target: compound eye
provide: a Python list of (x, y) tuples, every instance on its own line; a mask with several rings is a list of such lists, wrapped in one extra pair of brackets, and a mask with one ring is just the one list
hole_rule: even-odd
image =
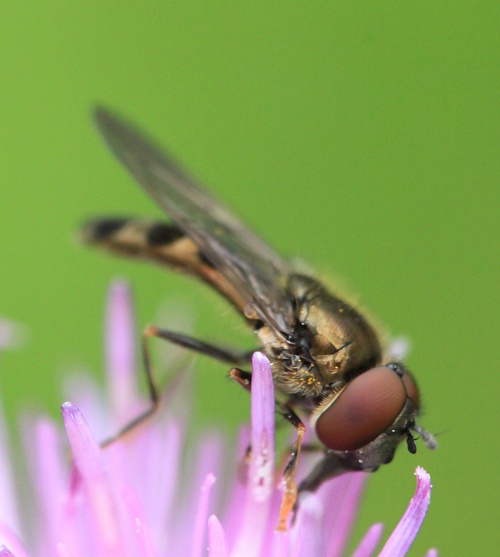
[(402, 379), (388, 367), (381, 366), (363, 373), (352, 380), (335, 400), (323, 412), (318, 418), (315, 425), (318, 438), (326, 447), (334, 450), (345, 451), (356, 450), (368, 444), (390, 427), (402, 410), (407, 397)]
[(408, 398), (412, 401), (418, 411), (420, 407), (420, 395), (418, 386), (415, 380), (411, 374), (406, 370), (401, 378), (403, 382), (407, 393)]

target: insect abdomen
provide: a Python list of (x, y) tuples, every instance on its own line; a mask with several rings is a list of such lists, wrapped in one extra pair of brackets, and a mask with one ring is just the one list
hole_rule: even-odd
[(101, 218), (88, 221), (81, 229), (80, 238), (84, 243), (97, 246), (111, 252), (130, 257), (151, 261), (197, 277), (208, 283), (218, 291), (227, 299), (241, 312), (246, 305), (239, 292), (211, 263), (204, 255), (193, 241), (176, 225), (158, 222), (148, 219), (124, 218)]

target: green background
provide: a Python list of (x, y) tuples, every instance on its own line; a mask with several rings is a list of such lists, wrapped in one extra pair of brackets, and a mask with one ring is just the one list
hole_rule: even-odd
[[(421, 555), (433, 545), (444, 555), (486, 555), (498, 544), (498, 304), (497, 192), (500, 166), (500, 83), (499, 10), (497, 2), (314, 2), (306, 3), (102, 2), (4, 3), (0, 9), (0, 143), (1, 147), (0, 182), (0, 314), (27, 326), (31, 340), (22, 351), (6, 353), (1, 362), (2, 397), (12, 423), (29, 404), (57, 416), (64, 377), (73, 367), (90, 367), (97, 378), (102, 379), (102, 316), (106, 287), (113, 276), (127, 277), (135, 288), (140, 326), (155, 319), (158, 306), (169, 296), (186, 299), (197, 311), (196, 336), (251, 346), (253, 339), (218, 299), (197, 285), (153, 268), (108, 257), (79, 247), (73, 239), (77, 224), (91, 214), (160, 214), (107, 153), (90, 122), (89, 111), (96, 101), (117, 108), (167, 145), (228, 204), (284, 254), (302, 256), (325, 276), (339, 277), (394, 334), (407, 334), (414, 346), (407, 361), (419, 379), (425, 403), (424, 426), (442, 434), (439, 451), (431, 454), (420, 445), (417, 457), (402, 453), (372, 478), (356, 533), (358, 537), (372, 521), (385, 521), (387, 532), (395, 525), (414, 489), (413, 468), (420, 463), (431, 473), (434, 486), (430, 511), (411, 555)], [(248, 415), (247, 397), (225, 379), (225, 367), (199, 359), (197, 416), (231, 428)]]

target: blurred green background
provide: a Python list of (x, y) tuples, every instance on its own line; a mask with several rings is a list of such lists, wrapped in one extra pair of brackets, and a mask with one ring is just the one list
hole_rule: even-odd
[[(167, 297), (185, 298), (197, 311), (196, 336), (251, 347), (253, 340), (222, 302), (198, 285), (154, 268), (105, 256), (77, 246), (73, 232), (86, 216), (102, 214), (161, 214), (104, 149), (88, 115), (96, 101), (115, 107), (168, 146), (228, 204), (285, 255), (301, 255), (325, 276), (339, 277), (395, 335), (406, 334), (414, 346), (407, 361), (420, 382), (425, 404), (424, 426), (440, 433), (440, 450), (431, 454), (420, 445), (416, 458), (402, 450), (394, 462), (371, 478), (356, 536), (374, 521), (384, 521), (387, 533), (396, 524), (414, 489), (413, 468), (419, 463), (431, 473), (434, 486), (430, 511), (411, 555), (422, 555), (433, 545), (444, 555), (487, 555), (498, 545), (498, 372), (498, 185), (500, 165), (500, 9), (495, 2), (326, 2), (300, 3), (109, 2), (4, 4), (0, 9), (0, 145), (1, 230), (0, 315), (26, 325), (30, 340), (23, 350), (4, 354), (1, 369), (2, 398), (11, 423), (28, 404), (57, 416), (62, 397), (61, 385), (69, 369), (84, 366), (103, 379), (102, 316), (106, 289), (112, 277), (127, 277), (135, 288), (139, 326), (154, 320), (159, 306)], [(225, 366), (199, 359), (198, 416), (230, 428), (247, 417), (247, 396), (225, 379)]]

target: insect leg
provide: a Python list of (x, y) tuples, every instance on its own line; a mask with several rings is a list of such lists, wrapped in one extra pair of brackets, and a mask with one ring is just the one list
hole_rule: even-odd
[(144, 331), (142, 337), (142, 349), (143, 365), (145, 372), (149, 396), (151, 404), (149, 408), (128, 423), (112, 436), (101, 442), (101, 447), (105, 448), (126, 435), (156, 413), (158, 409), (160, 400), (160, 393), (153, 374), (148, 340), (151, 335), (148, 334), (148, 327)]
[(233, 379), (246, 390), (249, 391), (251, 390), (251, 373), (242, 370), (238, 368), (234, 368), (229, 371), (229, 377)]
[(295, 506), (298, 492), (296, 478), (297, 467), (303, 439), (306, 429), (304, 424), (293, 410), (288, 404), (279, 404), (278, 410), (288, 422), (292, 424), (297, 430), (297, 438), (292, 447), (283, 475), (284, 488), (279, 515), (277, 531), (286, 531), (289, 517)]
[(147, 410), (135, 418), (127, 424), (115, 434), (101, 443), (101, 447), (106, 447), (121, 438), (141, 424), (150, 417), (155, 414), (158, 409), (161, 397), (159, 388), (153, 373), (153, 367), (150, 352), (149, 338), (154, 337), (160, 338), (189, 349), (230, 364), (243, 363), (250, 361), (252, 352), (238, 353), (215, 346), (182, 334), (150, 325), (145, 328), (142, 337), (142, 347), (143, 365), (146, 377), (146, 381), (151, 405)]
[(149, 337), (157, 337), (202, 354), (229, 364), (239, 364), (251, 362), (251, 356), (253, 352), (236, 352), (223, 348), (218, 347), (183, 334), (160, 328), (155, 326), (149, 325), (145, 330), (144, 334)]

